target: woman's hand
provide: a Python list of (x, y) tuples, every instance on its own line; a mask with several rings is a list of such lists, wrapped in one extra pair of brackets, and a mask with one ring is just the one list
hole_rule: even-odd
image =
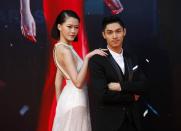
[(123, 10), (123, 6), (120, 1), (121, 0), (104, 0), (104, 2), (106, 5), (111, 11), (113, 15), (121, 13)]
[(36, 43), (36, 37), (35, 39), (36, 35), (36, 24), (34, 19), (30, 11), (24, 11), (26, 12), (21, 12), (21, 29), (23, 36), (24, 36), (29, 40), (35, 43)]
[(86, 58), (89, 59), (93, 56), (97, 54), (103, 56), (107, 56), (107, 53), (105, 51), (109, 50), (107, 49), (96, 49), (92, 51), (86, 55)]
[(29, 40), (35, 43), (36, 41), (36, 24), (31, 12), (30, 5), (30, 0), (20, 0), (20, 6), (21, 22), (21, 29), (23, 36), (24, 36)]
[(108, 86), (109, 90), (114, 91), (121, 91), (122, 90), (121, 87), (120, 83), (112, 82), (108, 84)]

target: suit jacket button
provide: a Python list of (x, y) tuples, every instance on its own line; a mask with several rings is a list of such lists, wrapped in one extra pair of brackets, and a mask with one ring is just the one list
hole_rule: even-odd
[(125, 111), (126, 109), (127, 108), (123, 107), (122, 110)]

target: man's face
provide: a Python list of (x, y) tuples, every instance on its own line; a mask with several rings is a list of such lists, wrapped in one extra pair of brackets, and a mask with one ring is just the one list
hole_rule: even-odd
[(113, 48), (121, 48), (119, 47), (123, 48), (122, 47), (123, 40), (126, 34), (126, 29), (122, 27), (119, 23), (111, 23), (107, 25), (105, 29), (102, 33), (103, 36), (106, 41), (107, 41), (108, 47)]

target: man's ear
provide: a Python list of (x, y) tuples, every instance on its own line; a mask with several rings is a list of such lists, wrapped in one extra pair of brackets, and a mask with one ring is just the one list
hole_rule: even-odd
[(125, 27), (124, 30), (124, 36), (126, 36), (127, 31)]
[(105, 33), (106, 32), (102, 31), (102, 35), (105, 40)]

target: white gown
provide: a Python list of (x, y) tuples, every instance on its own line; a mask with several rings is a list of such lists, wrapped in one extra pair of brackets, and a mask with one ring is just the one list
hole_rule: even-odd
[(57, 102), (56, 112), (53, 125), (52, 131), (91, 131), (90, 117), (89, 113), (88, 100), (87, 88), (86, 83), (82, 89), (80, 89), (76, 88), (72, 81), (68, 78), (70, 78), (66, 72), (62, 68), (58, 63), (57, 60), (57, 56), (55, 55), (56, 49), (59, 46), (65, 46), (71, 49), (73, 55), (77, 60), (77, 71), (79, 71), (83, 63), (82, 59), (80, 58), (72, 47), (66, 44), (62, 43), (58, 43), (55, 45), (54, 52), (54, 59), (58, 69), (69, 79), (66, 79), (66, 84)]

